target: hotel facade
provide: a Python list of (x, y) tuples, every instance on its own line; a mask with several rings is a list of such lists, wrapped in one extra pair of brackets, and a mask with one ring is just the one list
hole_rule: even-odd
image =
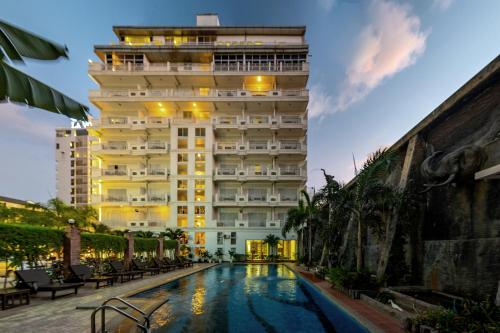
[[(98, 209), (100, 221), (112, 228), (160, 232), (168, 228), (185, 230), (185, 243), (196, 257), (206, 249), (212, 254), (220, 248), (226, 255), (231, 250), (255, 260), (264, 259), (269, 249), (263, 242), (266, 235), (273, 234), (282, 238), (281, 231), (288, 209), (296, 206), (307, 178), (307, 162), (308, 46), (305, 40), (305, 27), (246, 27), (220, 26), (217, 15), (197, 15), (197, 26), (173, 27), (153, 26), (143, 27), (117, 26), (113, 28), (119, 42), (108, 45), (96, 45), (94, 49), (99, 61), (89, 61), (89, 75), (100, 88), (89, 92), (90, 100), (100, 111), (100, 117), (89, 126), (91, 147), (91, 203)], [(290, 234), (278, 244), (278, 255), (296, 260), (296, 234)]]

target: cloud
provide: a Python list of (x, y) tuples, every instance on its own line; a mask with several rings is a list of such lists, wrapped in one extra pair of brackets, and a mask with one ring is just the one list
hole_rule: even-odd
[(444, 11), (445, 10), (446, 10), (451, 6), (454, 1), (455, 0), (433, 0), (433, 5), (434, 7)]
[[(362, 100), (385, 80), (415, 63), (418, 57), (424, 53), (428, 33), (422, 31), (419, 17), (411, 13), (411, 8), (405, 5), (386, 0), (372, 0), (369, 9), (369, 21), (362, 30), (359, 36), (350, 62), (347, 67), (345, 78), (340, 86), (339, 93), (333, 98), (323, 92), (320, 96), (320, 101), (312, 103), (315, 108), (311, 114), (312, 117), (319, 116), (324, 112), (329, 113), (344, 111), (352, 105)], [(326, 107), (321, 104), (325, 102), (333, 102), (331, 106)], [(315, 96), (312, 91), (311, 100)]]
[(336, 1), (334, 0), (317, 0), (318, 5), (324, 10), (326, 11), (330, 11), (333, 7), (334, 6)]
[(55, 133), (55, 126), (40, 120), (35, 120), (33, 116), (29, 113), (40, 112), (42, 111), (31, 109), (13, 104), (7, 103), (2, 103), (0, 106), (0, 129), (4, 134), (8, 133), (9, 136), (15, 140), (24, 140), (36, 144), (53, 144)]
[(310, 118), (321, 117), (331, 112), (330, 110), (333, 104), (333, 98), (319, 85), (315, 85), (311, 87), (309, 94), (308, 114)]

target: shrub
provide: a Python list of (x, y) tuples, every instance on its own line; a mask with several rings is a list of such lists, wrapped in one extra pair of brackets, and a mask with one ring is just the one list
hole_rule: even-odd
[(175, 250), (177, 247), (177, 240), (164, 240), (164, 250)]
[(0, 257), (7, 260), (19, 267), (24, 260), (31, 264), (41, 259), (47, 258), (53, 252), (60, 252), (62, 248), (64, 236), (64, 231), (60, 230), (43, 227), (27, 225), (7, 224), (0, 223)]
[(500, 332), (500, 308), (495, 305), (492, 299), (488, 299), (481, 301), (465, 300), (459, 310), (455, 311), (443, 308), (435, 309), (428, 309), (421, 313), (415, 318), (407, 320), (407, 331), (413, 331), (418, 330), (421, 325), (425, 325), (437, 330), (442, 333), (455, 332)]
[(366, 290), (378, 289), (378, 284), (374, 277), (372, 277), (370, 273), (366, 272), (352, 272), (345, 269), (341, 267), (334, 267), (329, 270), (328, 276), (333, 285), (338, 287), (342, 287), (347, 289)]
[(158, 239), (156, 238), (142, 238), (136, 237), (138, 238), (134, 238), (134, 253), (141, 254), (147, 253), (145, 255), (149, 256), (156, 252), (156, 251), (158, 244)]
[(81, 233), (81, 251), (90, 253), (94, 258), (101, 258), (105, 255), (106, 256), (112, 256), (121, 255), (124, 251), (126, 245), (126, 241), (123, 237), (114, 235), (95, 233)]
[(334, 267), (329, 270), (328, 275), (329, 278), (332, 284), (333, 285), (339, 287), (345, 287), (348, 276), (349, 271), (341, 267)]

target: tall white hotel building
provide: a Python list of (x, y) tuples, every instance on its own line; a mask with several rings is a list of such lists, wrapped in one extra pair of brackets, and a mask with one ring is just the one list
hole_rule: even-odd
[[(297, 205), (300, 193), (306, 182), (308, 78), (308, 47), (303, 26), (256, 27), (236, 26), (220, 26), (218, 16), (213, 14), (197, 15), (197, 26), (114, 26), (119, 42), (93, 47), (100, 61), (89, 63), (89, 75), (99, 85), (99, 89), (90, 91), (90, 100), (100, 111), (100, 118), (90, 127), (92, 176), (91, 202), (98, 210), (101, 222), (115, 229), (163, 231), (167, 228), (180, 228), (186, 232), (187, 245), (195, 256), (205, 249), (212, 253), (221, 248), (227, 256), (229, 249), (255, 260), (263, 259), (269, 251), (262, 240), (270, 233), (282, 238), (281, 231), (288, 209)], [(277, 246), (279, 255), (291, 259), (296, 259), (296, 235), (291, 234)]]

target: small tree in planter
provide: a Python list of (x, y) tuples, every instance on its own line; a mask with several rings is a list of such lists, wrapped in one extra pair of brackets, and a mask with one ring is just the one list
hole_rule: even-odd
[(264, 242), (264, 243), (268, 244), (269, 248), (269, 253), (268, 257), (271, 261), (275, 261), (276, 257), (277, 257), (276, 253), (276, 249), (279, 242), (280, 238), (272, 234), (269, 234), (265, 237)]
[(219, 263), (222, 263), (222, 259), (224, 255), (223, 251), (220, 249), (218, 249), (215, 253), (215, 255), (218, 259)]
[(236, 255), (236, 251), (230, 250), (228, 252), (230, 258), (230, 262), (232, 265), (234, 258), (235, 260)]

